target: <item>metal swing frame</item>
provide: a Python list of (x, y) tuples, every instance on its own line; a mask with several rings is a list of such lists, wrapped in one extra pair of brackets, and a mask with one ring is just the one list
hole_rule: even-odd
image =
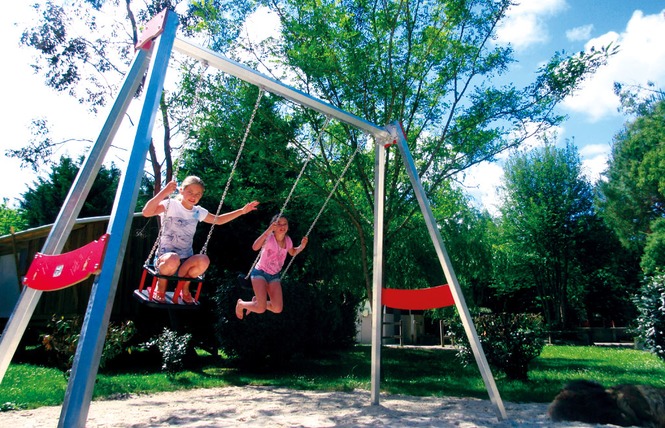
[[(371, 404), (379, 405), (380, 379), (382, 307), (384, 213), (386, 152), (392, 145), (398, 148), (428, 228), (430, 235), (491, 401), (500, 420), (508, 418), (445, 247), (412, 157), (401, 125), (397, 123), (382, 128), (207, 49), (176, 38), (179, 16), (174, 12), (165, 10), (148, 22), (137, 46), (137, 53), (100, 134), (80, 170), (44, 245), (42, 253), (51, 255), (60, 254), (126, 111), (150, 63), (143, 105), (134, 142), (126, 168), (119, 184), (108, 227), (109, 238), (101, 269), (94, 282), (58, 423), (59, 427), (85, 427), (111, 311), (126, 247), (146, 156), (171, 54), (173, 49), (208, 63), (222, 71), (297, 103), (332, 117), (374, 136), (375, 142), (374, 246), (373, 271), (371, 378)], [(25, 287), (5, 328), (0, 345), (0, 381), (4, 376), (43, 291)]]

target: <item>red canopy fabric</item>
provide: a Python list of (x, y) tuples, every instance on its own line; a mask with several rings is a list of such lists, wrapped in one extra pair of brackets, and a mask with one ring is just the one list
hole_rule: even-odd
[(420, 310), (440, 308), (453, 305), (454, 301), (448, 285), (443, 285), (421, 289), (398, 289), (382, 288), (382, 305), (396, 309), (411, 310)]

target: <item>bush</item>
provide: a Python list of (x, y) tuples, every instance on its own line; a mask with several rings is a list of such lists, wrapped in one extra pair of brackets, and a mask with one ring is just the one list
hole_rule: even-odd
[(300, 353), (312, 354), (325, 350), (340, 349), (354, 344), (356, 329), (355, 318), (359, 300), (335, 291), (333, 286), (306, 283), (291, 275), (283, 280), (283, 291), (284, 307), (282, 313), (276, 314), (268, 311), (262, 314), (249, 314), (242, 320), (238, 320), (235, 315), (235, 306), (237, 299), (250, 300), (253, 296), (253, 290), (239, 287), (236, 276), (230, 274), (219, 280), (215, 280), (219, 285), (214, 297), (217, 307), (216, 333), (220, 347), (228, 356), (237, 358), (241, 365), (257, 368), (279, 366), (289, 361), (293, 355)]
[[(77, 348), (81, 330), (81, 318), (77, 317), (69, 319), (53, 315), (47, 326), (50, 331), (42, 336), (41, 341), (51, 363), (64, 372), (68, 372), (72, 367), (74, 356)], [(130, 320), (120, 324), (109, 323), (109, 326), (100, 361), (101, 369), (110, 361), (127, 351), (126, 345), (136, 332), (133, 322)]]
[[(544, 332), (542, 316), (535, 314), (518, 314), (502, 313), (498, 314), (482, 313), (472, 317), (480, 341), (489, 365), (505, 374), (509, 380), (528, 380), (528, 363), (539, 356), (544, 346), (543, 336)], [(459, 347), (458, 356), (466, 365), (475, 361), (473, 354), (460, 318), (458, 322), (451, 325), (451, 332)]]
[(638, 310), (637, 326), (636, 331), (639, 338), (644, 344), (644, 348), (665, 360), (665, 273), (659, 272), (647, 280), (641, 289), (639, 295), (634, 300)]
[(191, 340), (191, 334), (185, 334), (181, 335), (165, 327), (163, 332), (151, 340), (142, 344), (141, 347), (145, 349), (149, 349), (153, 347), (157, 347), (161, 355), (162, 361), (161, 369), (168, 374), (172, 375), (182, 370), (184, 364), (184, 360), (188, 350), (189, 341)]

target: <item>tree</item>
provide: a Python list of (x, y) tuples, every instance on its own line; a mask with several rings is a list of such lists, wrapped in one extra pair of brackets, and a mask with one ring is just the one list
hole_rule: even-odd
[[(39, 178), (22, 196), (23, 200), (19, 204), (25, 215), (28, 226), (33, 227), (49, 224), (54, 222), (61, 208), (78, 172), (79, 167), (71, 158), (61, 157), (59, 164), (52, 166), (47, 178)], [(89, 194), (80, 212), (80, 217), (86, 217), (110, 215), (121, 171), (112, 164), (110, 168), (102, 166), (93, 184)], [(79, 164), (84, 160), (80, 157)]]
[[(21, 43), (36, 50), (38, 54), (33, 65), (36, 72), (44, 75), (46, 85), (60, 92), (66, 92), (97, 114), (117, 91), (132, 58), (141, 30), (140, 26), (165, 9), (173, 10), (182, 3), (189, 5), (180, 16), (179, 35), (189, 36), (200, 34), (207, 35), (217, 49), (224, 49), (237, 37), (240, 26), (251, 9), (246, 1), (185, 2), (176, 0), (154, 0), (144, 3), (137, 3), (130, 0), (78, 0), (62, 5), (50, 2), (35, 5), (35, 11), (41, 15), (38, 25), (23, 32)], [(160, 103), (163, 161), (159, 159), (153, 140), (149, 151), (150, 168), (155, 182), (154, 194), (160, 190), (162, 176), (167, 181), (172, 180), (173, 166), (173, 139), (180, 133), (186, 133), (188, 128), (188, 109), (191, 105), (191, 73), (196, 74), (194, 61), (183, 64), (183, 77), (182, 90), (176, 90), (162, 97)], [(33, 120), (33, 140), (20, 150), (7, 151), (7, 155), (21, 158), (23, 166), (30, 166), (36, 171), (48, 164), (54, 147), (72, 140), (55, 141), (51, 137), (47, 120), (41, 118)], [(136, 96), (143, 90), (140, 86)]]
[[(513, 59), (511, 48), (491, 44), (496, 28), (511, 4), (510, 0), (438, 1), (426, 0), (372, 4), (356, 0), (292, 1), (265, 2), (281, 19), (281, 36), (258, 46), (244, 46), (236, 30), (251, 9), (246, 3), (226, 2), (194, 3), (189, 10), (193, 15), (192, 27), (212, 36), (212, 49), (237, 57), (248, 49), (255, 59), (248, 65), (264, 65), (273, 76), (290, 82), (297, 88), (377, 124), (401, 121), (427, 193), (447, 199), (455, 175), (471, 166), (488, 159), (561, 122), (564, 118), (553, 113), (554, 106), (578, 87), (581, 82), (603, 64), (613, 47), (574, 55), (557, 53), (540, 69), (534, 83), (522, 88), (494, 83), (496, 77), (506, 74)], [(340, 255), (327, 268), (351, 273), (354, 285), (362, 281), (367, 295), (371, 297), (372, 223), (373, 199), (373, 158), (364, 134), (334, 121), (327, 129), (317, 149), (316, 167), (308, 170), (301, 191), (302, 209), (317, 205), (304, 198), (322, 200), (341, 173), (343, 161), (358, 151), (351, 169), (336, 192), (326, 216), (330, 226), (331, 248)], [(291, 147), (284, 153), (264, 149), (263, 163), (276, 161), (281, 167), (276, 171), (247, 171), (257, 179), (243, 194), (273, 188), (277, 171), (295, 170), (306, 155), (301, 150), (322, 128), (323, 117), (283, 102), (273, 111), (298, 131), (285, 133)], [(400, 234), (419, 227), (421, 219), (400, 158), (389, 151), (386, 216), (386, 254), (393, 253)], [(196, 109), (196, 125), (191, 134), (201, 137), (222, 113), (246, 106), (227, 96), (221, 87), (215, 86), (218, 92)], [(195, 141), (182, 157), (186, 168), (203, 166), (228, 144), (227, 136), (216, 134), (215, 139)], [(253, 131), (256, 137), (268, 142), (285, 128), (267, 126)], [(180, 87), (187, 96), (168, 98), (183, 108), (191, 97), (186, 78)], [(235, 25), (220, 38), (212, 31), (228, 21)], [(209, 166), (211, 175), (230, 165), (226, 162)], [(386, 279), (389, 284), (404, 286), (400, 277)], [(46, 40), (61, 41), (49, 31)], [(165, 142), (171, 128), (165, 125)], [(148, 16), (161, 8), (148, 9)]]
[[(448, 182), (465, 169), (482, 161), (493, 160), (496, 155), (561, 122), (564, 118), (553, 113), (553, 107), (569, 94), (613, 52), (612, 48), (569, 56), (559, 52), (540, 70), (533, 84), (520, 89), (511, 84), (500, 86), (492, 82), (505, 73), (513, 60), (511, 47), (494, 46), (491, 42), (497, 25), (504, 17), (510, 1), (421, 1), (370, 3), (352, 0), (338, 1), (310, 1), (270, 1), (270, 7), (280, 15), (281, 38), (256, 55), (263, 65), (269, 64), (267, 53), (274, 55), (285, 69), (270, 69), (275, 76), (291, 76), (296, 87), (377, 124), (401, 121), (427, 193), (441, 195)], [(344, 224), (354, 227), (354, 259), (362, 262), (367, 295), (371, 297), (371, 225), (364, 220), (371, 217), (373, 202), (372, 155), (358, 158), (348, 180), (354, 184), (339, 190), (335, 201), (343, 206)], [(386, 254), (392, 253), (398, 230), (412, 228), (418, 208), (408, 186), (405, 172), (399, 156), (389, 153), (387, 164), (386, 231)], [(336, 127), (332, 140), (345, 143), (335, 146), (335, 154), (323, 159), (319, 171), (335, 171), (332, 161), (345, 157), (359, 145), (358, 136), (345, 127)], [(308, 178), (315, 184), (331, 176), (310, 174)]]
[(654, 222), (665, 217), (665, 148), (662, 143), (665, 138), (665, 100), (651, 99), (633, 110), (639, 114), (634, 120), (628, 123), (622, 131), (615, 136), (607, 169), (604, 175), (605, 179), (599, 186), (598, 204), (605, 220), (616, 233), (625, 247), (642, 253), (654, 227)]
[(568, 141), (564, 148), (559, 149), (549, 143), (528, 153), (516, 153), (506, 161), (503, 189), (504, 193), (502, 209), (503, 225), (507, 240), (511, 243), (532, 278), (529, 284), (535, 288), (548, 325), (566, 326), (569, 309), (569, 293), (576, 284), (580, 266), (576, 247), (588, 229), (588, 223), (593, 214), (591, 186), (582, 174), (581, 163), (577, 149)]
[(7, 198), (4, 198), (0, 206), (0, 236), (19, 231), (24, 230), (27, 226), (25, 218), (25, 213), (20, 209), (14, 209), (9, 207)]

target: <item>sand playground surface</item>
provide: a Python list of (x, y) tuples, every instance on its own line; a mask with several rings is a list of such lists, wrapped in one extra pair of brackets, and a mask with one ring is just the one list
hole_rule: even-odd
[[(144, 395), (132, 395), (112, 400), (96, 400), (92, 402), (88, 414), (86, 427), (164, 427), (168, 426), (189, 427), (504, 427), (597, 427), (601, 426), (575, 422), (567, 423), (554, 423), (547, 417), (547, 403), (504, 403), (508, 419), (500, 422), (495, 408), (489, 400), (450, 397), (442, 398), (393, 395), (381, 395), (379, 405), (371, 405), (370, 391), (336, 392), (304, 391), (270, 387), (242, 386), (192, 390)], [(57, 427), (61, 407), (55, 406), (20, 411), (0, 412), (0, 428)]]

